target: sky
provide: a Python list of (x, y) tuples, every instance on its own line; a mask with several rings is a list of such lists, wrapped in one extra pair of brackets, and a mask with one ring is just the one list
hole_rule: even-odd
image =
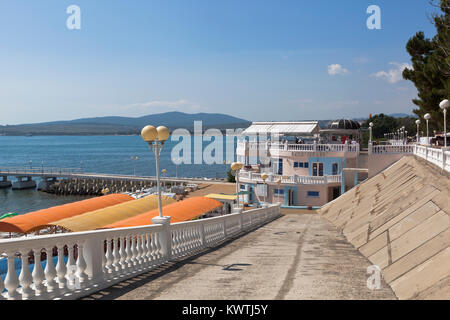
[[(401, 70), (411, 64), (405, 48), (408, 38), (423, 30), (428, 38), (434, 36), (435, 30), (428, 17), (435, 10), (427, 0), (347, 0), (343, 1), (317, 0), (138, 0), (131, 1), (120, 0), (1, 0), (0, 6), (0, 125), (18, 124), (101, 116), (127, 116), (134, 117), (169, 111), (223, 113), (253, 121), (324, 120), (344, 117), (363, 118), (379, 113), (411, 113), (414, 106), (411, 101), (418, 94), (413, 84), (402, 79)], [(371, 15), (366, 10), (372, 4), (380, 7), (381, 29), (368, 29), (366, 21)], [(65, 11), (72, 5), (80, 7), (80, 29), (69, 29), (66, 21), (72, 16)]]

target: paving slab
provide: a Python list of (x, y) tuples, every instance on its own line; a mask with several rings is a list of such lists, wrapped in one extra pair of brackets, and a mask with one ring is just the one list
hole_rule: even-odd
[(117, 299), (144, 300), (163, 299), (167, 300), (176, 299), (184, 300), (191, 299), (225, 300), (230, 299), (244, 300), (251, 299), (260, 300), (287, 299), (291, 300), (304, 299), (397, 299), (392, 290), (382, 279), (380, 290), (371, 290), (366, 286), (369, 275), (366, 269), (372, 264), (340, 234), (338, 229), (318, 215), (310, 214), (296, 213), (286, 215), (249, 233), (234, 238), (217, 247), (188, 258), (182, 259), (101, 291), (83, 299)]

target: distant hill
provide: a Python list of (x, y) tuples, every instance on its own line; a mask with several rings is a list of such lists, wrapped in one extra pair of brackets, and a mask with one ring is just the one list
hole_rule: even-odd
[(156, 114), (133, 118), (116, 116), (88, 118), (65, 121), (58, 121), (32, 124), (28, 124), (0, 126), (0, 135), (100, 135), (110, 135), (119, 134), (123, 135), (138, 134), (143, 127), (149, 124), (157, 126), (163, 125), (172, 130), (179, 128), (184, 128), (193, 131), (194, 121), (202, 121), (202, 125), (203, 131), (210, 128), (225, 129), (245, 128), (250, 125), (250, 121), (223, 114), (204, 113), (190, 114), (179, 112), (168, 112), (166, 113)]
[(403, 113), (395, 113), (391, 114), (388, 114), (388, 116), (395, 118), (404, 118), (409, 117), (416, 118), (417, 116), (409, 114)]

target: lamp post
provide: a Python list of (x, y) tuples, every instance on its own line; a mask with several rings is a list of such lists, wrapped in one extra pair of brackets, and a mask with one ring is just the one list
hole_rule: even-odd
[(417, 144), (419, 144), (420, 138), (420, 123), (421, 123), (420, 119), (417, 119), (415, 122), (417, 126)]
[(369, 125), (370, 136), (369, 139), (369, 143), (372, 143), (372, 134), (373, 126), (374, 126), (373, 122), (370, 122)]
[(444, 148), (448, 147), (447, 146), (447, 140), (446, 119), (446, 115), (448, 107), (450, 107), (450, 101), (446, 99), (442, 101), (439, 106), (443, 110), (444, 116)]
[(431, 119), (431, 115), (428, 113), (424, 115), (424, 119), (426, 120), (427, 134), (427, 145), (429, 145), (429, 120)]
[(136, 176), (136, 162), (139, 158), (137, 156), (133, 156), (132, 155), (131, 160), (133, 160), (134, 166), (134, 176)]
[[(266, 189), (266, 180), (268, 177), (267, 173), (263, 173), (262, 175), (261, 173), (261, 179), (263, 180), (264, 184), (264, 188)], [(264, 195), (264, 203), (266, 203), (266, 193), (268, 192), (265, 192)], [(264, 190), (266, 191), (268, 190)]]
[(150, 149), (154, 152), (156, 160), (157, 187), (158, 195), (158, 199), (159, 217), (162, 218), (161, 188), (160, 181), (160, 168), (159, 159), (160, 153), (163, 147), (165, 142), (170, 135), (169, 131), (166, 127), (162, 126), (156, 127), (148, 125), (142, 129), (141, 134), (143, 140), (149, 144)]
[(182, 159), (178, 158), (172, 158), (172, 162), (175, 164), (176, 170), (176, 178), (178, 178), (178, 162)]
[(242, 169), (243, 165), (241, 162), (235, 162), (231, 164), (231, 170), (235, 171), (236, 182), (236, 186), (237, 204), (238, 208), (240, 207), (239, 192), (240, 192), (239, 183), (239, 171)]
[[(165, 175), (167, 171), (165, 170), (167, 169), (162, 169), (161, 172), (164, 178), (165, 178)], [(163, 184), (164, 192), (166, 190), (165, 181), (164, 179)]]

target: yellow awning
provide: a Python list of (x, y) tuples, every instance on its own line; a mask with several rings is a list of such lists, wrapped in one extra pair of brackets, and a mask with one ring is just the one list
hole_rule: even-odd
[[(156, 195), (152, 195), (136, 200), (134, 200), (102, 209), (90, 212), (73, 217), (53, 222), (49, 224), (60, 227), (73, 232), (93, 230), (117, 222), (152, 210), (158, 208), (158, 199)], [(176, 200), (162, 195), (162, 206), (176, 202)]]
[(219, 200), (226, 200), (231, 201), (236, 200), (236, 195), (217, 194), (216, 194), (212, 193), (205, 196), (206, 197)]

